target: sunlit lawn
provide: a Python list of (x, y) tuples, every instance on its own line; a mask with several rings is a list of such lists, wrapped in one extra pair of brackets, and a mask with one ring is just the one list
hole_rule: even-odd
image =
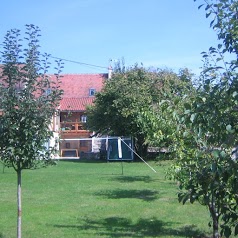
[[(57, 166), (51, 167), (45, 169), (24, 171), (22, 184), (23, 200), (22, 238), (28, 238), (55, 237), (59, 238), (78, 237), (165, 237), (205, 237), (212, 233), (207, 226), (209, 219), (207, 209), (198, 205), (180, 205), (177, 200), (177, 188), (176, 183), (165, 179), (165, 172), (168, 162), (157, 164), (149, 162), (157, 170), (156, 174), (142, 162), (123, 163), (123, 170), (120, 162), (106, 163), (94, 162), (81, 162), (77, 161), (71, 162), (60, 161)], [(6, 168), (4, 174), (0, 165), (0, 238), (7, 238), (16, 237), (16, 174), (12, 169)]]

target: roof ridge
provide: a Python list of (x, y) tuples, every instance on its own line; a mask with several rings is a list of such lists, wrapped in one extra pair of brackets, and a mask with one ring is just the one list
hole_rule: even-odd
[[(69, 75), (106, 75), (109, 73), (61, 73), (60, 76)], [(56, 75), (54, 74), (48, 74), (51, 75)]]
[(62, 99), (78, 99), (89, 98), (93, 98), (96, 96), (88, 96), (86, 97), (62, 97)]

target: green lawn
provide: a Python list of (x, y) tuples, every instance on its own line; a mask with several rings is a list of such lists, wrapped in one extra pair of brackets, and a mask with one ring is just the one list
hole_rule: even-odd
[[(207, 226), (209, 218), (206, 208), (199, 205), (180, 205), (177, 200), (177, 188), (176, 183), (165, 179), (165, 172), (168, 162), (163, 162), (159, 165), (149, 162), (157, 170), (156, 174), (143, 163), (136, 162), (128, 163), (123, 163), (123, 176), (121, 163), (117, 162), (108, 163), (60, 161), (57, 166), (35, 170), (23, 171), (22, 185), (23, 203), (22, 238), (38, 238), (45, 237), (49, 238), (102, 237), (168, 237), (203, 237), (212, 233)], [(0, 238), (9, 238), (16, 237), (16, 174), (12, 169), (6, 168), (2, 174), (2, 165), (0, 165)]]

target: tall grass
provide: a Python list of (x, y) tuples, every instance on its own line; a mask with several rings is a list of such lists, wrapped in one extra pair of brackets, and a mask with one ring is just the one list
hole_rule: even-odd
[[(116, 162), (109, 163), (82, 161), (59, 161), (58, 165), (44, 169), (24, 171), (22, 181), (23, 205), (22, 238), (45, 238), (102, 237), (161, 237), (165, 238), (172, 237), (205, 237), (212, 233), (207, 224), (210, 218), (206, 209), (198, 204), (192, 205), (188, 204), (184, 205), (179, 204), (177, 200), (177, 188), (176, 183), (165, 179), (165, 171), (168, 162), (163, 162), (159, 164), (150, 163), (158, 171), (155, 173), (143, 163), (132, 162), (123, 164)], [(16, 175), (12, 168), (5, 168), (4, 174), (0, 166), (0, 238), (9, 238), (16, 237)]]

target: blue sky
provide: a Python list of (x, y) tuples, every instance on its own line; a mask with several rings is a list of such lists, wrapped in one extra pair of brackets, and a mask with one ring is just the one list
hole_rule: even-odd
[(40, 27), (42, 35), (40, 39), (41, 51), (49, 53), (53, 56), (84, 63), (105, 67), (105, 68), (88, 66), (80, 64), (65, 62), (63, 73), (95, 73), (106, 72), (111, 58), (113, 61), (124, 58), (127, 67), (137, 63), (141, 63), (148, 68), (150, 66), (162, 68), (168, 67), (176, 71), (180, 68), (187, 67), (195, 73), (199, 72), (202, 65), (202, 58), (200, 53), (217, 44), (217, 38), (215, 32), (209, 28), (210, 20), (206, 19), (204, 9), (197, 10), (202, 0), (195, 2), (192, 0), (66, 0), (42, 0), (38, 1), (28, 0), (8, 0), (1, 3), (0, 39), (1, 43), (7, 30), (14, 28), (21, 29), (23, 33), (25, 29), (25, 24), (33, 24)]

